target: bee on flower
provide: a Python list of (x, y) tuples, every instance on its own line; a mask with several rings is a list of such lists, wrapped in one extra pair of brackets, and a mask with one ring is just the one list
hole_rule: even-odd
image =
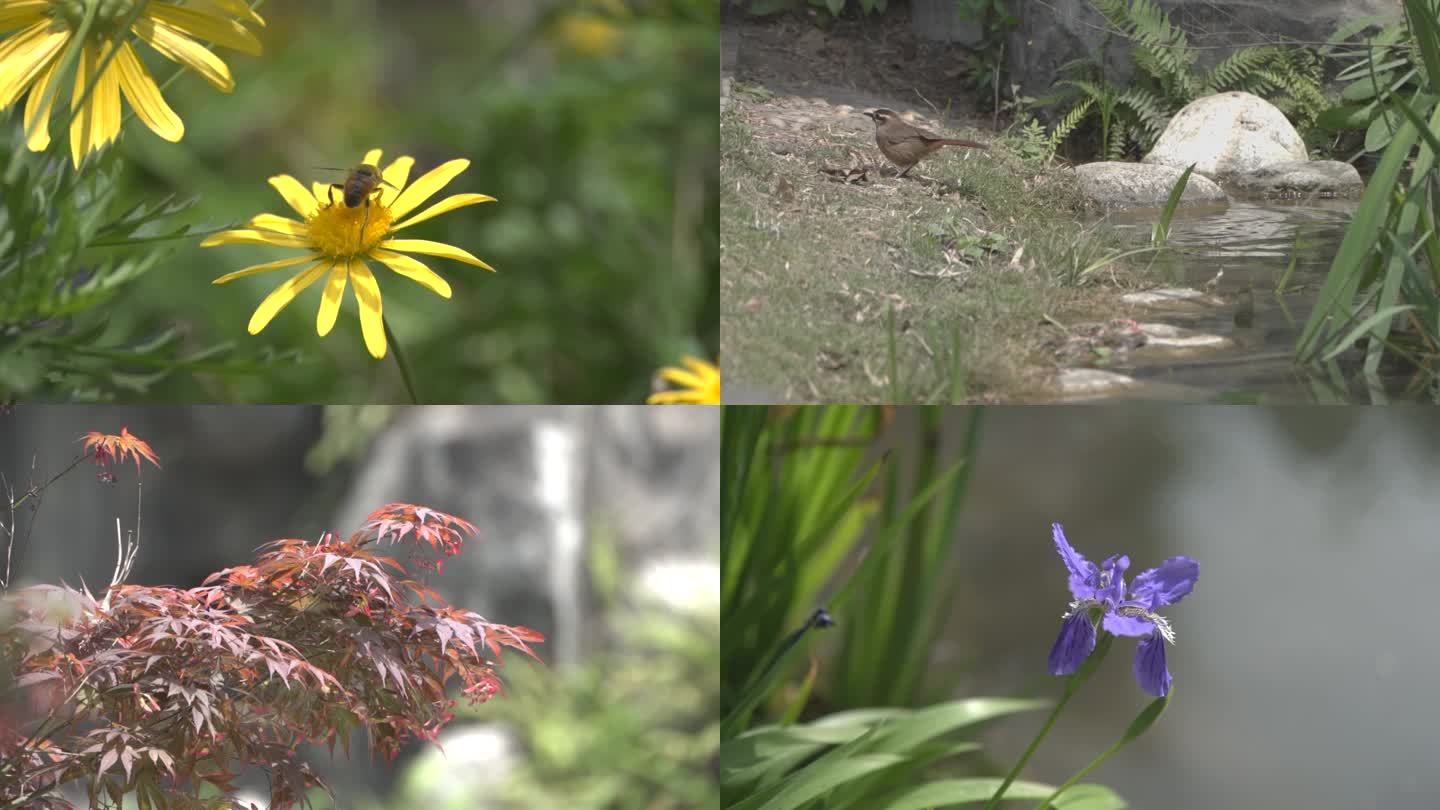
[(378, 360), (387, 354), (387, 339), (380, 288), (369, 263), (375, 262), (447, 299), (453, 294), (449, 282), (407, 252), (453, 259), (493, 272), (493, 268), (460, 247), (429, 240), (394, 238), (396, 232), (461, 207), (495, 201), (495, 197), (473, 193), (453, 194), (413, 214), (423, 203), (470, 166), (468, 159), (451, 160), (408, 182), (414, 159), (403, 155), (380, 170), (382, 151), (374, 148), (365, 155), (360, 165), (379, 172), (380, 178), (361, 196), (336, 198), (332, 185), (316, 182), (309, 189), (290, 174), (271, 177), (269, 182), (302, 220), (266, 213), (253, 217), (245, 228), (213, 234), (201, 243), (204, 247), (234, 244), (254, 244), (299, 249), (303, 254), (248, 267), (216, 278), (213, 284), (223, 284), (244, 277), (303, 264), (302, 268), (263, 299), (248, 323), (248, 332), (254, 336), (305, 289), (325, 279), (316, 326), (318, 336), (324, 336), (334, 327), (346, 286), (353, 284), (364, 342), (370, 354)]

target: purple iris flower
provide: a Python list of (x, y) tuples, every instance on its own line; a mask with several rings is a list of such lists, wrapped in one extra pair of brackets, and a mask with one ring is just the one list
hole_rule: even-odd
[(1153, 696), (1164, 697), (1173, 682), (1165, 661), (1165, 643), (1174, 643), (1175, 635), (1168, 621), (1155, 612), (1157, 608), (1176, 603), (1191, 591), (1198, 577), (1198, 562), (1182, 555), (1170, 558), (1157, 567), (1144, 571), (1135, 578), (1127, 593), (1123, 575), (1129, 566), (1129, 557), (1122, 555), (1112, 556), (1098, 565), (1089, 561), (1068, 543), (1060, 523), (1052, 524), (1055, 545), (1069, 572), (1069, 588), (1074, 598), (1048, 659), (1048, 670), (1055, 675), (1072, 675), (1095, 648), (1096, 630), (1091, 618), (1091, 611), (1099, 609), (1101, 628), (1114, 635), (1140, 638), (1134, 664), (1134, 673), (1142, 689)]

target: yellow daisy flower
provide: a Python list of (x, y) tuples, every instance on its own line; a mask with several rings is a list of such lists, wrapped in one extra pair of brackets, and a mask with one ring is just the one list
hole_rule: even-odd
[(653, 394), (647, 399), (647, 404), (719, 404), (721, 400), (721, 383), (719, 369), (714, 365), (687, 355), (683, 360), (685, 368), (673, 367), (663, 367), (658, 374), (661, 378), (682, 388), (678, 390), (661, 391)]
[[(70, 133), (72, 159), (76, 167), (87, 153), (99, 150), (116, 139), (121, 128), (121, 93), (142, 122), (159, 136), (174, 143), (183, 137), (184, 124), (163, 98), (159, 88), (135, 50), (128, 35), (115, 39), (117, 27), (128, 25), (128, 31), (168, 59), (191, 68), (223, 92), (230, 93), (235, 86), (227, 65), (198, 40), (204, 40), (251, 55), (260, 55), (261, 43), (241, 21), (263, 26), (265, 21), (241, 0), (191, 0), (183, 4), (150, 0), (136, 14), (136, 0), (102, 0), (97, 4), (81, 0), (0, 0), (0, 91), (0, 112), (9, 107), (30, 90), (23, 117), (29, 149), (43, 152), (50, 143), (48, 123), (59, 88), (46, 99), (66, 51), (77, 34), (83, 34), (75, 72)], [(83, 107), (75, 110), (101, 63), (105, 65)], [(86, 26), (87, 9), (96, 6)], [(111, 59), (113, 41), (119, 45)]]
[[(468, 167), (469, 160), (450, 160), (406, 185), (415, 159), (402, 155), (382, 170), (383, 183), (360, 204), (349, 208), (341, 193), (328, 184), (315, 182), (309, 190), (289, 174), (269, 178), (269, 182), (305, 221), (263, 213), (251, 219), (245, 229), (225, 231), (208, 237), (200, 244), (205, 247), (232, 244), (256, 244), (305, 249), (305, 254), (245, 268), (216, 278), (212, 283), (221, 284), (247, 276), (301, 264), (308, 265), (268, 295), (255, 310), (247, 328), (250, 334), (258, 334), (299, 293), (324, 277), (325, 283), (317, 320), (317, 335), (326, 336), (335, 324), (347, 281), (353, 281), (364, 341), (370, 354), (377, 359), (385, 357), (387, 347), (379, 286), (366, 261), (376, 261), (447, 299), (452, 295), (448, 282), (406, 252), (454, 259), (494, 272), (493, 268), (459, 247), (427, 240), (390, 238), (394, 232), (462, 207), (496, 200), (492, 196), (470, 193), (451, 195), (409, 217), (404, 218)], [(363, 166), (378, 167), (383, 152), (374, 148), (363, 157)]]

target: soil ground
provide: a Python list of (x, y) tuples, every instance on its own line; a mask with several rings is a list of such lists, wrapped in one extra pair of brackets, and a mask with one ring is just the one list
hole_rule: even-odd
[[(913, 36), (902, 4), (877, 17), (823, 24), (824, 16), (797, 14), (726, 22), (721, 29), (734, 73), (721, 117), (722, 368), (727, 401), (824, 401), (889, 402), (1041, 399), (1053, 396), (1054, 353), (1048, 348), (1061, 334), (1051, 321), (1076, 310), (1116, 317), (1126, 314), (1113, 306), (1117, 287), (1134, 286), (1126, 267), (1104, 261), (1124, 248), (1087, 220), (1071, 170), (1024, 160), (1024, 137), (995, 132), (993, 116), (977, 112), (963, 47), (922, 41)], [(859, 112), (874, 106), (890, 107), (921, 127), (992, 144), (990, 151), (944, 148), (902, 179), (877, 153), (871, 121)]]

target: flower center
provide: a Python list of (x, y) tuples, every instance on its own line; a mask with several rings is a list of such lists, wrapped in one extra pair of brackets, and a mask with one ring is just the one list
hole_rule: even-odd
[(334, 204), (322, 203), (318, 211), (308, 219), (310, 241), (317, 251), (329, 257), (347, 257), (368, 254), (389, 232), (393, 219), (388, 209), (373, 199), (353, 208), (348, 207), (338, 199)]
[[(118, 23), (129, 21), (136, 8), (137, 0), (98, 0), (94, 22), (94, 30), (109, 36)], [(61, 18), (72, 31), (78, 30), (84, 18), (87, 7), (90, 3), (85, 0), (51, 0), (51, 13)]]
[[(1121, 604), (1114, 609), (1115, 614), (1119, 616), (1144, 619), (1154, 625), (1161, 636), (1167, 643), (1175, 644), (1175, 634), (1173, 629), (1166, 618), (1136, 605)], [(1072, 602), (1068, 611), (1061, 618), (1067, 618), (1080, 612), (1095, 609), (1099, 609), (1101, 618), (1109, 607), (1106, 603), (1091, 599), (1083, 599)]]

